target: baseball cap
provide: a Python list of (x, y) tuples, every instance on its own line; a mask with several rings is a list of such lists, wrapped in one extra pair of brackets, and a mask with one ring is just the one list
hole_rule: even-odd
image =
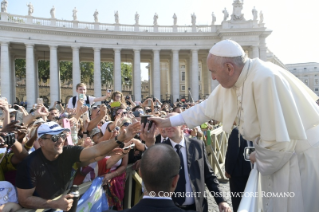
[(109, 124), (113, 122), (111, 121), (107, 122), (105, 122), (101, 127), (101, 131), (103, 134), (104, 135), (108, 125)]
[(45, 134), (54, 135), (60, 134), (61, 132), (65, 131), (70, 132), (70, 129), (66, 128), (62, 128), (60, 125), (55, 122), (47, 122), (40, 125), (40, 127), (38, 129), (38, 138), (39, 138)]
[(95, 127), (95, 129), (94, 127), (90, 133), (90, 137), (92, 140), (93, 136), (94, 136), (102, 131), (97, 127)]

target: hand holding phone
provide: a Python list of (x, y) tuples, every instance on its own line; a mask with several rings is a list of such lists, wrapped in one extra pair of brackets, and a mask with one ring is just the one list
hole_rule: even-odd
[(245, 147), (243, 155), (245, 160), (248, 161), (250, 161), (250, 154), (255, 151), (255, 148), (253, 147)]
[(37, 98), (37, 105), (43, 105), (43, 98)]

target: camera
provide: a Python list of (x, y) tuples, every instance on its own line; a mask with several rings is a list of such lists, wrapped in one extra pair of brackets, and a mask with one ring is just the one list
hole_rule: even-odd
[(125, 98), (126, 100), (130, 99), (130, 96), (128, 94)]
[(4, 136), (5, 135), (1, 135), (1, 136), (3, 139), (6, 145), (8, 145), (8, 147), (11, 147), (15, 142), (15, 134), (13, 133), (8, 133), (8, 134)]
[(148, 109), (147, 108), (146, 113), (151, 113), (152, 111), (152, 109)]
[(18, 105), (14, 105), (14, 109), (17, 110), (19, 110), (19, 106)]
[(61, 101), (56, 101), (57, 104), (61, 104)]

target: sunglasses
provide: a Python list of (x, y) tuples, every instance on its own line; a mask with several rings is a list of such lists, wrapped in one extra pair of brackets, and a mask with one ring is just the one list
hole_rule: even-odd
[(52, 136), (51, 138), (41, 138), (44, 139), (50, 139), (54, 142), (57, 142), (59, 138), (62, 138), (64, 141), (67, 137), (67, 135), (63, 133), (60, 133), (62, 134)]
[(132, 123), (128, 122), (126, 122), (121, 125), (125, 127), (126, 127), (130, 125)]

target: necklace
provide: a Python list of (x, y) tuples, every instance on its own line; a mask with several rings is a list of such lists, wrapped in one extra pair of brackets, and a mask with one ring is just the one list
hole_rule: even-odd
[[(243, 83), (241, 97), (241, 105), (238, 109), (238, 113), (237, 114), (239, 113), (238, 120), (239, 118), (238, 123), (238, 127), (239, 128), (240, 127), (241, 117), (241, 109), (243, 106), (242, 107), (243, 103), (243, 96), (244, 96), (243, 94), (245, 82), (247, 78), (249, 69), (250, 69), (250, 60), (248, 60), (248, 67), (244, 82)], [(238, 138), (238, 142), (240, 148), (240, 130), (238, 128)]]

